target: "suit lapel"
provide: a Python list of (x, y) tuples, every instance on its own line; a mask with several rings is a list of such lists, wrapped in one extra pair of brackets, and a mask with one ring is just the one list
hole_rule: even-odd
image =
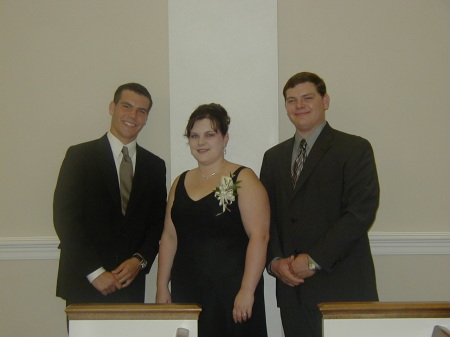
[(138, 144), (136, 147), (136, 159), (135, 172), (134, 174), (132, 188), (129, 201), (127, 208), (127, 214), (133, 210), (134, 206), (139, 199), (144, 190), (148, 180), (151, 170), (151, 166), (145, 158), (143, 154), (143, 150)]
[(111, 147), (108, 139), (106, 135), (99, 139), (96, 157), (96, 163), (99, 167), (99, 171), (101, 172), (101, 177), (98, 179), (103, 179), (106, 187), (117, 209), (121, 211), (121, 206), (120, 189), (118, 179), (117, 171)]
[(290, 199), (293, 195), (293, 188), (291, 174), (291, 168), (292, 154), (294, 143), (295, 137), (292, 138), (285, 142), (281, 148), (279, 164), (280, 166), (280, 183), (285, 191), (287, 192)]
[(314, 170), (316, 166), (320, 161), (324, 154), (327, 152), (331, 145), (332, 135), (332, 128), (327, 123), (317, 139), (306, 160), (303, 168), (298, 179), (296, 186), (294, 190), (294, 194), (296, 194), (307, 180), (310, 175)]

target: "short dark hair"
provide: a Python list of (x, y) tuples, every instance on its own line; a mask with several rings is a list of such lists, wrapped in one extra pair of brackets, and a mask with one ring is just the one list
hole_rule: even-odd
[(323, 97), (327, 93), (325, 84), (324, 80), (314, 73), (308, 72), (301, 72), (292, 76), (286, 83), (283, 89), (283, 95), (286, 100), (286, 90), (293, 88), (299, 84), (307, 82), (314, 84), (318, 93)]
[(220, 132), (224, 136), (227, 134), (230, 122), (230, 118), (227, 112), (221, 105), (214, 103), (204, 104), (197, 107), (191, 115), (188, 121), (185, 132), (185, 136), (189, 138), (194, 124), (198, 121), (206, 118), (210, 120), (212, 124), (213, 128), (215, 132)]
[(144, 96), (148, 98), (150, 102), (149, 106), (148, 111), (149, 112), (153, 104), (153, 102), (150, 94), (148, 90), (142, 85), (138, 83), (127, 83), (118, 87), (114, 94), (114, 98), (113, 100), (116, 105), (120, 101), (122, 92), (125, 90), (129, 90), (135, 92), (136, 94)]

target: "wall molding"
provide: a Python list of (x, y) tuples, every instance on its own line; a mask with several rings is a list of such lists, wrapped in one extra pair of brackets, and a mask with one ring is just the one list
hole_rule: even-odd
[[(373, 255), (450, 255), (450, 232), (373, 232), (369, 234)], [(59, 241), (56, 236), (43, 236), (41, 237), (0, 237), (0, 260), (50, 260), (59, 259), (59, 252), (58, 247)]]
[(371, 232), (369, 235), (373, 255), (450, 255), (450, 232)]

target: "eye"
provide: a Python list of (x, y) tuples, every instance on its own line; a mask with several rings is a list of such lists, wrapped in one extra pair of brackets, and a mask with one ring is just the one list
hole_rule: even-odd
[(140, 114), (146, 115), (147, 113), (148, 112), (144, 109), (139, 109), (141, 110), (138, 110)]
[(296, 102), (295, 101), (294, 99), (288, 99), (287, 102), (288, 104), (292, 104)]
[(215, 137), (216, 133), (209, 133), (205, 136), (210, 137)]
[(198, 135), (194, 134), (191, 134), (189, 138), (196, 139), (194, 138), (198, 138)]

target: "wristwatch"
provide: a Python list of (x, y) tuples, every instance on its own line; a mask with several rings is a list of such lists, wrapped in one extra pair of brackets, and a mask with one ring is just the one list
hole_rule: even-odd
[(131, 257), (138, 259), (140, 263), (140, 270), (141, 270), (145, 269), (147, 265), (147, 261), (141, 254), (137, 253), (136, 253)]
[(318, 270), (317, 266), (313, 260), (309, 255), (307, 255), (308, 263), (308, 268), (311, 270), (316, 271)]

